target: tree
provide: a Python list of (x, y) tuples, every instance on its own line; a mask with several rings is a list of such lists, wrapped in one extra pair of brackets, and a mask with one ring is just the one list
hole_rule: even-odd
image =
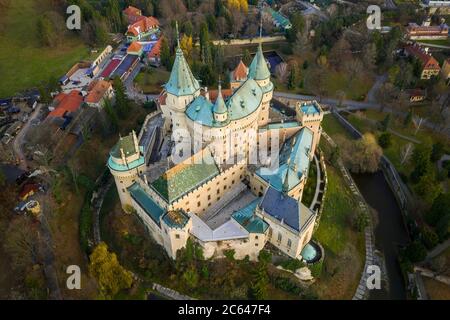
[[(112, 100), (106, 99), (103, 104), (103, 108), (109, 121), (109, 128), (111, 132), (117, 132), (119, 125), (119, 120), (116, 111), (113, 107), (111, 101)], [(106, 124), (104, 128), (108, 130), (108, 126)]]
[(267, 297), (269, 281), (268, 272), (268, 265), (271, 260), (271, 254), (265, 250), (261, 250), (258, 257), (258, 263), (256, 267), (253, 275), (253, 279), (251, 285), (251, 294), (254, 299), (261, 300), (266, 299)]
[(351, 47), (347, 40), (342, 36), (336, 43), (331, 50), (328, 59), (332, 66), (339, 69), (343, 62), (347, 61), (351, 62), (353, 60), (351, 51)]
[(416, 193), (420, 195), (423, 200), (428, 204), (432, 204), (433, 202), (438, 196), (442, 191), (442, 187), (441, 186), (436, 180), (434, 176), (430, 173), (429, 173), (422, 176), (421, 176), (418, 182), (415, 187)]
[(122, 13), (120, 9), (119, 1), (117, 0), (108, 0), (106, 11), (106, 15), (111, 26), (111, 30), (115, 32), (121, 32), (125, 25), (124, 20)]
[(431, 169), (431, 165), (430, 161), (431, 155), (432, 150), (428, 143), (422, 143), (415, 147), (412, 155), (412, 159), (415, 167), (411, 174), (411, 178), (414, 183), (417, 183), (421, 177), (429, 173)]
[(205, 22), (201, 24), (200, 33), (200, 53), (201, 61), (205, 64), (210, 64), (212, 59), (211, 60), (211, 55), (210, 42), (209, 35), (208, 26), (206, 22)]
[(100, 290), (100, 297), (106, 299), (112, 299), (122, 289), (130, 288), (133, 281), (131, 273), (121, 266), (115, 253), (109, 252), (107, 245), (102, 241), (94, 250), (90, 256), (89, 271), (92, 276), (96, 279)]
[(291, 20), (292, 27), (286, 31), (286, 37), (289, 42), (292, 43), (296, 42), (302, 35), (304, 32), (305, 26), (305, 22), (304, 18), (301, 13), (294, 13), (291, 17), (290, 22)]
[(113, 86), (115, 90), (115, 105), (117, 112), (117, 113), (120, 117), (125, 118), (129, 115), (130, 103), (126, 94), (126, 90), (124, 85), (122, 81), (119, 77), (115, 77), (113, 81)]
[(275, 69), (275, 73), (278, 80), (283, 84), (285, 84), (286, 80), (287, 80), (288, 72), (287, 64), (283, 62), (279, 64), (278, 64)]
[(366, 133), (362, 138), (355, 142), (344, 142), (344, 152), (342, 152), (342, 156), (344, 161), (351, 171), (357, 173), (371, 172), (375, 172), (378, 170), (380, 161), (382, 154), (382, 150), (378, 144), (374, 136), (370, 133)]
[(436, 142), (438, 143), (434, 143), (432, 147), (432, 150), (430, 158), (432, 162), (436, 162), (440, 160), (445, 153), (445, 146), (440, 142)]
[(404, 127), (409, 127), (411, 125), (413, 118), (413, 112), (414, 111), (410, 110), (409, 111), (404, 119), (403, 123)]
[(193, 47), (193, 41), (191, 36), (186, 36), (188, 35), (184, 34), (181, 39), (180, 42), (180, 46), (185, 56), (189, 59), (191, 56), (192, 51)]
[(248, 49), (245, 49), (244, 54), (242, 58), (243, 63), (247, 66), (249, 66), (250, 65), (252, 61), (252, 57)]
[(392, 137), (390, 133), (388, 132), (384, 132), (379, 136), (378, 141), (379, 145), (384, 149), (388, 148), (391, 146), (392, 142)]
[(4, 235), (4, 239), (3, 248), (6, 254), (10, 257), (11, 263), (10, 265), (12, 269), (18, 272), (23, 272), (38, 262), (38, 238), (37, 233), (31, 221), (23, 217), (19, 217), (11, 221)]
[(450, 193), (442, 193), (438, 196), (437, 196), (428, 212), (425, 217), (427, 222), (428, 223), (433, 226), (436, 226), (441, 220), (443, 218), (446, 216), (450, 216)]
[(380, 126), (382, 131), (387, 131), (389, 127), (391, 120), (391, 115), (390, 113), (386, 115), (384, 119), (380, 122)]
[(419, 262), (425, 259), (427, 253), (426, 249), (423, 244), (418, 241), (414, 241), (406, 247), (404, 253), (407, 258), (413, 263)]
[(171, 55), (169, 46), (167, 41), (165, 37), (163, 37), (161, 44), (161, 51), (160, 55), (161, 63), (167, 70), (170, 70), (172, 65), (171, 60)]
[(291, 65), (289, 74), (287, 86), (289, 90), (291, 90), (295, 88), (297, 84), (297, 72), (295, 64)]

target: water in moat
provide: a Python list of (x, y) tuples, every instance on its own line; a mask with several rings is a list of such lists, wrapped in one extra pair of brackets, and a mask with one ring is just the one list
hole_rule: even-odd
[(355, 182), (369, 205), (376, 211), (375, 240), (375, 245), (377, 249), (383, 253), (389, 281), (389, 290), (371, 290), (370, 295), (370, 299), (406, 299), (406, 291), (398, 260), (399, 247), (406, 245), (409, 240), (408, 234), (403, 221), (402, 214), (395, 197), (386, 180), (382, 172), (379, 171), (373, 174), (352, 174)]

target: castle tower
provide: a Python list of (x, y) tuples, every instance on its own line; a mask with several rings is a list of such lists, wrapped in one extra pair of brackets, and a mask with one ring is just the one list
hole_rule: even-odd
[(119, 141), (111, 150), (107, 165), (114, 178), (122, 206), (131, 205), (131, 201), (129, 193), (127, 189), (129, 187), (135, 182), (139, 175), (143, 173), (145, 165), (145, 159), (143, 155), (143, 148), (139, 146), (138, 140), (134, 131), (127, 136), (120, 137)]
[[(260, 41), (257, 52), (249, 68), (248, 77), (254, 79), (258, 84), (261, 88), (263, 92), (262, 103), (260, 111), (260, 115), (258, 121), (258, 126), (263, 126), (270, 122), (269, 115), (270, 102), (272, 98), (274, 86), (270, 79), (271, 74), (266, 60), (263, 53), (262, 48), (262, 39)], [(262, 25), (260, 28), (260, 38), (262, 38)]]
[(230, 87), (234, 92), (244, 81), (247, 80), (248, 73), (249, 71), (247, 67), (243, 62), (241, 59), (239, 63), (237, 66), (230, 74)]
[(216, 122), (223, 122), (227, 120), (228, 118), (228, 111), (223, 98), (221, 89), (221, 85), (219, 83), (218, 90), (218, 96), (216, 100), (213, 108), (214, 118)]
[[(173, 132), (172, 138), (176, 141), (178, 141), (182, 135), (177, 129), (182, 129), (187, 130), (185, 115), (186, 108), (196, 97), (200, 95), (200, 86), (198, 81), (193, 75), (180, 47), (179, 39), (177, 39), (178, 42), (176, 52), (176, 56), (168, 82), (165, 85), (165, 90), (167, 94), (165, 105), (161, 107), (165, 117), (170, 120)], [(178, 33), (178, 25), (177, 27), (177, 35)]]
[(296, 106), (296, 117), (301, 126), (309, 128), (313, 133), (313, 140), (311, 154), (311, 160), (315, 152), (316, 148), (320, 141), (321, 134), (322, 132), (321, 123), (323, 119), (323, 111), (321, 107), (317, 101), (306, 101), (302, 102), (298, 102)]

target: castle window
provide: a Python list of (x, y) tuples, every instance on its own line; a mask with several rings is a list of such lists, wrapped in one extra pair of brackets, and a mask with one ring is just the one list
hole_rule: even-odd
[(201, 202), (199, 201), (197, 204), (198, 208), (199, 207), (201, 206)]
[(292, 244), (292, 243), (291, 239), (288, 239), (287, 244), (288, 248), (291, 248)]
[(211, 198), (211, 195), (208, 195), (208, 200), (212, 199)]
[(255, 235), (255, 240), (258, 240), (258, 235)]
[(278, 234), (278, 242), (281, 242), (282, 238), (282, 235), (280, 231)]
[(255, 247), (258, 247), (258, 243), (255, 243)]
[(217, 188), (217, 194), (221, 193), (220, 192), (219, 188), (218, 190)]
[(175, 234), (175, 238), (178, 239), (180, 239), (180, 235), (179, 234)]

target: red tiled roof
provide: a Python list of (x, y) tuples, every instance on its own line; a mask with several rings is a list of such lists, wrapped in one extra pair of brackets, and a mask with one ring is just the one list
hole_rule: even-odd
[(155, 27), (159, 27), (159, 22), (156, 18), (152, 17), (145, 17), (134, 23), (129, 26), (127, 32), (128, 34), (132, 34), (135, 36), (143, 32), (146, 32)]
[(54, 100), (56, 101), (57, 105), (55, 109), (49, 113), (48, 117), (63, 117), (66, 113), (75, 112), (81, 106), (83, 102), (83, 98), (79, 90), (72, 90), (69, 94), (63, 93), (59, 94)]
[(448, 33), (449, 29), (447, 25), (435, 26), (420, 26), (414, 23), (410, 23), (407, 28), (407, 32), (411, 35), (448, 35)]
[(31, 194), (29, 193), (34, 193), (38, 191), (39, 189), (39, 185), (35, 183), (31, 183), (33, 184), (28, 184), (24, 185), (19, 195), (20, 198), (24, 200), (25, 199)]
[(427, 69), (440, 70), (440, 67), (438, 62), (435, 58), (430, 55), (432, 54), (427, 54), (419, 45), (413, 44), (415, 45), (410, 45), (405, 48), (408, 53), (414, 56), (421, 61), (424, 69)]
[(130, 52), (138, 52), (142, 49), (142, 45), (139, 43), (135, 41), (136, 42), (132, 42), (130, 46), (129, 46), (127, 50), (128, 54)]
[(104, 96), (107, 91), (111, 87), (111, 83), (107, 81), (103, 80), (95, 81), (95, 85), (91, 88), (89, 93), (84, 100), (88, 103), (98, 103)]
[(159, 57), (160, 55), (160, 51), (163, 37), (161, 37), (155, 44), (151, 50), (148, 54), (148, 58), (152, 58)]
[(128, 6), (124, 11), (123, 9), (123, 13), (128, 16), (132, 15), (133, 16), (137, 16), (141, 15), (141, 10), (137, 8), (132, 6)]
[(241, 59), (238, 65), (233, 72), (233, 78), (236, 80), (243, 80), (247, 78), (248, 70), (248, 69), (245, 65)]
[[(218, 94), (218, 90), (209, 90), (209, 98), (211, 102), (215, 102), (215, 101), (217, 98)], [(232, 95), (232, 90), (230, 89), (222, 89), (222, 95), (224, 99), (225, 99)]]

